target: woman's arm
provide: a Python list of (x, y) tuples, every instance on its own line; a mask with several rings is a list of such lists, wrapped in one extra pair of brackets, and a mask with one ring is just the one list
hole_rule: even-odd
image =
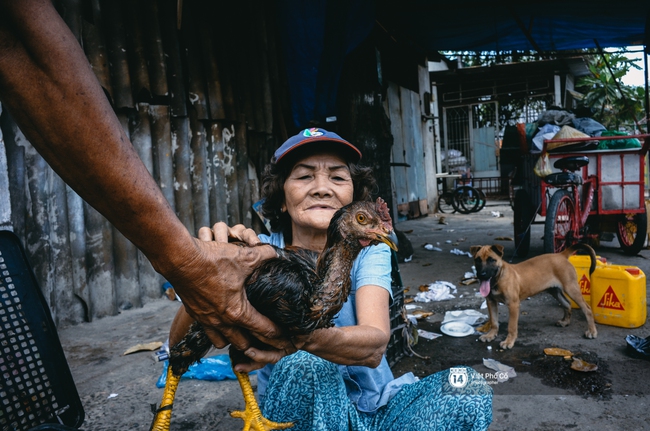
[(367, 285), (357, 289), (356, 296), (357, 326), (334, 327), (315, 331), (302, 346), (295, 346), (337, 364), (346, 365), (358, 365), (372, 367), (378, 367), (390, 338), (389, 293), (386, 289), (373, 285)]
[(216, 242), (206, 243), (192, 237), (177, 217), (130, 143), (102, 90), (81, 48), (49, 0), (0, 0), (0, 99), (27, 138), (56, 172), (87, 202), (102, 214), (147, 256), (155, 268), (172, 283), (193, 317), (202, 322), (210, 338), (218, 348), (231, 342), (244, 351), (250, 344), (243, 327), (276, 347), (291, 346), (288, 341), (276, 340), (280, 331), (271, 321), (260, 314), (247, 302), (243, 289), (243, 280), (260, 261), (276, 255), (270, 247), (244, 248)]

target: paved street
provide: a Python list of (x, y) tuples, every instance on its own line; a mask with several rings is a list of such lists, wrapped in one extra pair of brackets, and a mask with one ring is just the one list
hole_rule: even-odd
[[(599, 335), (596, 340), (585, 340), (586, 321), (580, 310), (574, 310), (572, 324), (565, 328), (554, 326), (563, 313), (550, 295), (543, 294), (522, 302), (518, 340), (513, 350), (502, 352), (498, 343), (504, 339), (507, 325), (507, 310), (500, 306), (500, 334), (492, 343), (481, 343), (476, 335), (459, 338), (444, 336), (431, 340), (420, 338), (413, 351), (429, 358), (405, 357), (394, 366), (396, 376), (411, 370), (420, 377), (459, 364), (470, 365), (485, 376), (492, 371), (483, 365), (483, 358), (490, 358), (515, 369), (517, 376), (502, 383), (494, 383), (494, 421), (491, 430), (639, 430), (650, 429), (647, 423), (647, 401), (649, 393), (650, 361), (629, 358), (626, 354), (624, 337), (630, 333), (643, 337), (650, 335), (647, 325), (632, 329), (597, 324)], [(178, 303), (162, 299), (148, 304), (142, 309), (125, 311), (121, 315), (63, 329), (60, 335), (86, 411), (86, 418), (83, 428), (87, 430), (148, 430), (152, 416), (149, 405), (160, 401), (162, 390), (154, 386), (162, 371), (162, 364), (154, 361), (151, 351), (122, 356), (126, 349), (139, 343), (164, 340)], [(407, 233), (415, 250), (412, 261), (400, 265), (403, 282), (408, 287), (407, 298), (416, 295), (418, 287), (441, 279), (459, 286), (454, 299), (437, 302), (410, 303), (434, 314), (418, 322), (419, 329), (437, 333), (445, 311), (469, 309), (478, 310), (483, 300), (476, 295), (478, 284), (462, 286), (460, 281), (464, 273), (471, 270), (472, 259), (450, 253), (453, 248), (468, 252), (470, 245), (503, 244), (508, 260), (513, 256), (514, 243), (503, 238), (512, 237), (512, 211), (502, 202), (491, 202), (480, 213), (469, 215), (445, 215), (445, 225), (435, 216), (397, 223), (397, 228)], [(171, 430), (241, 430), (241, 420), (229, 418), (228, 411), (243, 407), (237, 381), (210, 382), (198, 380), (183, 380), (180, 385)], [(545, 357), (542, 350), (548, 346), (568, 349), (600, 367), (597, 372), (575, 374), (561, 359)], [(639, 266), (646, 274), (650, 272), (650, 250), (643, 250), (639, 257), (626, 257), (617, 249), (615, 242), (602, 244), (596, 251), (613, 263)], [(543, 226), (533, 225), (530, 257), (541, 253)], [(424, 244), (431, 244), (443, 251), (427, 251)], [(504, 215), (496, 218), (493, 212)]]

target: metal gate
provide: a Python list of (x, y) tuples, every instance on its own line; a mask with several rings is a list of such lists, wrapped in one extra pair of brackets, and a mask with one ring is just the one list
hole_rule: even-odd
[(445, 172), (464, 174), (469, 169), (474, 177), (499, 176), (498, 156), (499, 152), (498, 139), (498, 107), (496, 102), (469, 105), (443, 108), (444, 140), (444, 153), (440, 155)]

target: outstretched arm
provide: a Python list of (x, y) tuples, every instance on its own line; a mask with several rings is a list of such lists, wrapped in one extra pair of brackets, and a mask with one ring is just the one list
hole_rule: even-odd
[(276, 347), (284, 347), (289, 342), (276, 339), (279, 334), (278, 328), (248, 303), (242, 288), (244, 279), (260, 261), (275, 255), (270, 247), (244, 248), (222, 243), (200, 241), (191, 235), (176, 216), (130, 143), (91, 69), (81, 48), (49, 0), (0, 0), (0, 101), (12, 115), (24, 134), (55, 171), (85, 200), (102, 214), (146, 255), (156, 269), (172, 283), (192, 316), (201, 322), (216, 346), (223, 347), (230, 342), (245, 351), (250, 343), (241, 326)]

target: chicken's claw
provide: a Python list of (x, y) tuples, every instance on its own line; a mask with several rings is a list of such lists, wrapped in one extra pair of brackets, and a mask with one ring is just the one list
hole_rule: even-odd
[(242, 389), (246, 407), (244, 411), (234, 411), (229, 414), (233, 417), (240, 418), (244, 421), (244, 426), (243, 431), (266, 431), (287, 429), (293, 427), (294, 423), (288, 422), (280, 423), (274, 422), (263, 417), (254, 395), (249, 379), (248, 374), (235, 371), (235, 373)]

